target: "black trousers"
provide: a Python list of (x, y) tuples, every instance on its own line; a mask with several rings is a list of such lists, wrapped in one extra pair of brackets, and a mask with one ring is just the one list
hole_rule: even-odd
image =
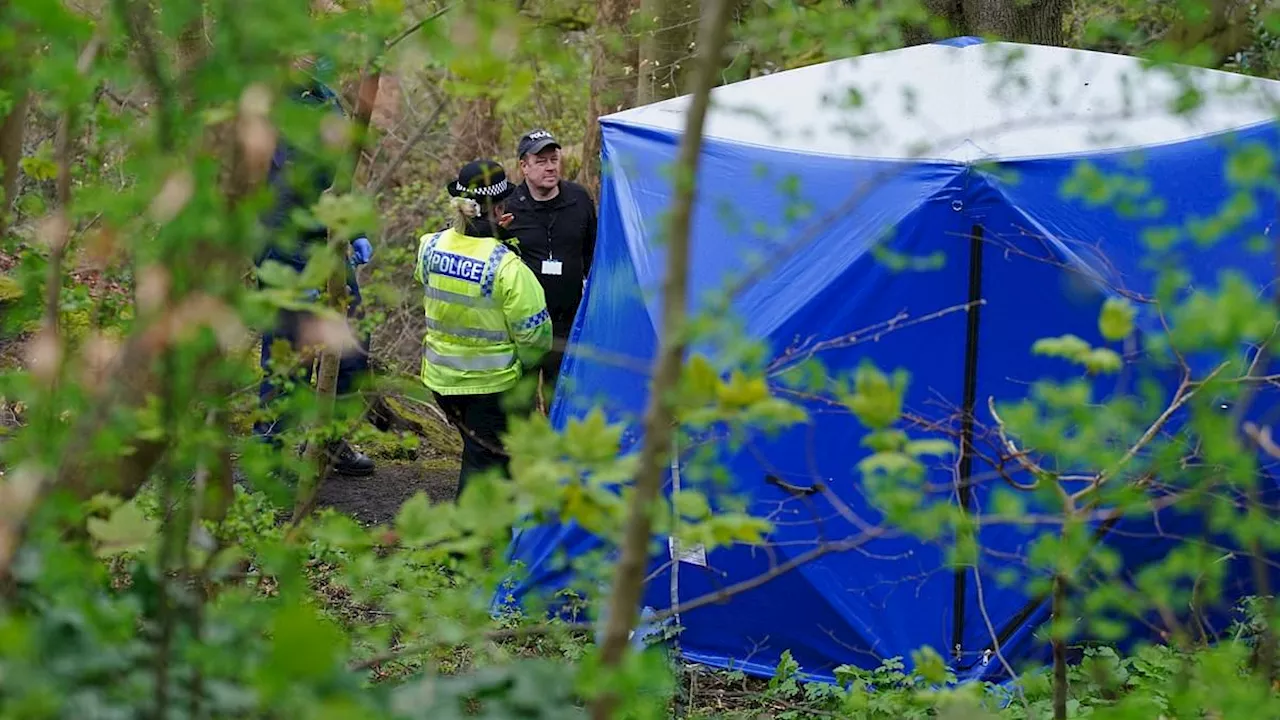
[[(269, 365), (272, 358), (271, 345), (278, 339), (284, 339), (296, 351), (300, 349), (300, 332), (304, 321), (310, 319), (311, 314), (303, 311), (285, 309), (278, 312), (274, 326), (263, 333), (260, 354), (260, 363), (264, 376), (259, 386), (259, 402), (261, 408), (268, 409), (273, 401), (282, 395), (282, 390), (273, 383), (269, 375)], [(339, 358), (336, 394), (339, 398), (347, 396), (355, 390), (357, 385), (369, 372), (370, 336), (363, 335), (358, 338), (359, 348), (349, 351)], [(256, 422), (253, 429), (255, 436), (275, 445), (277, 435), (287, 427), (291, 418), (278, 413), (272, 413), (273, 417)], [(350, 294), (347, 315), (350, 320), (358, 321), (363, 313), (362, 298), (356, 276), (352, 272), (348, 277), (347, 288)], [(297, 369), (294, 375), (295, 382), (309, 385), (312, 381), (312, 366), (308, 364)]]
[(509, 469), (509, 458), (501, 439), (508, 426), (508, 415), (503, 403), (504, 393), (469, 395), (444, 395), (433, 393), (437, 404), (459, 431), (462, 441), (461, 468), (455, 499), (460, 496), (467, 483), (478, 475), (495, 468), (500, 468), (506, 473)]

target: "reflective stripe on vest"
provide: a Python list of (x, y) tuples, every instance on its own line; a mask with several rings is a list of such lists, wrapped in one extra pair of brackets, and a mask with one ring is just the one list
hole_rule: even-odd
[(424, 289), (426, 297), (433, 299), (457, 304), (472, 308), (483, 309), (491, 309), (496, 307), (491, 297), (484, 296), (476, 297), (464, 295), (428, 286)]
[(432, 253), (441, 236), (445, 233), (441, 231), (435, 234), (428, 242), (423, 245), (418, 258), (418, 264), (424, 284), (428, 281), (428, 266), (425, 261)]
[(426, 359), (433, 363), (456, 370), (502, 370), (512, 365), (515, 360), (515, 354), (508, 352), (497, 355), (467, 356), (446, 356), (436, 353), (428, 346), (424, 345), (423, 352)]
[(506, 340), (508, 336), (507, 331), (489, 330), (448, 325), (427, 317), (426, 324), (428, 328), (444, 334), (448, 334), (457, 337), (466, 337), (500, 342)]

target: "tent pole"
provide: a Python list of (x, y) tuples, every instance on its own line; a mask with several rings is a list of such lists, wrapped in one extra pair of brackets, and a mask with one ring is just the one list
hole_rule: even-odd
[[(967, 318), (960, 451), (957, 478), (957, 494), (961, 512), (968, 513), (972, 500), (971, 480), (973, 457), (974, 410), (976, 401), (978, 349), (982, 287), (983, 228), (976, 224), (971, 227), (969, 250), (968, 305)], [(956, 661), (960, 661), (963, 656), (963, 633), (965, 622), (967, 587), (967, 568), (957, 567), (954, 574), (953, 621), (952, 645)]]

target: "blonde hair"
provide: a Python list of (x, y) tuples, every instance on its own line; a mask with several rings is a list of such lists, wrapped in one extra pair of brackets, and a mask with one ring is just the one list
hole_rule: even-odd
[(480, 216), (481, 210), (479, 203), (473, 199), (462, 197), (452, 197), (450, 201), (450, 206), (454, 213), (453, 228), (460, 232), (464, 230), (469, 220)]

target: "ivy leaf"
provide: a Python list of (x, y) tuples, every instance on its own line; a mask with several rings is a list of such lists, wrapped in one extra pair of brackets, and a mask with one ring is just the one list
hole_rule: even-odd
[(1133, 332), (1136, 309), (1124, 298), (1113, 297), (1108, 299), (1104, 304), (1099, 317), (1099, 328), (1104, 338), (1110, 341), (1120, 341), (1127, 337)]

